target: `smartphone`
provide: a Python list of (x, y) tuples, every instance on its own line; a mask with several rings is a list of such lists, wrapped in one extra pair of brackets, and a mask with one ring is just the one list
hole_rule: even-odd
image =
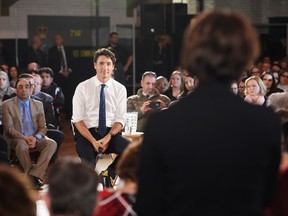
[(153, 102), (150, 102), (149, 106), (151, 109), (155, 109), (160, 110), (160, 102), (155, 101), (151, 101)]

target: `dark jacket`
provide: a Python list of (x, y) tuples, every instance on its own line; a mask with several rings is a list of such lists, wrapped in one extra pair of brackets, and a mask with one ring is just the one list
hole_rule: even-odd
[(240, 98), (229, 92), (229, 85), (203, 82), (194, 92), (181, 100), (169, 109), (161, 111), (150, 118), (145, 129), (139, 168), (139, 188), (136, 200), (136, 210), (139, 215), (175, 215), (180, 216), (185, 215), (228, 215), (262, 215), (263, 208), (271, 200), (277, 175), (280, 158), (280, 120), (269, 108), (246, 103)]

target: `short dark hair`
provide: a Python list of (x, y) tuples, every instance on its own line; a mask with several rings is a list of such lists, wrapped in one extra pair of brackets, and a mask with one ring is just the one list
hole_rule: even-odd
[(114, 35), (118, 35), (118, 33), (116, 32), (112, 32), (109, 34), (109, 38), (110, 38)]
[(89, 216), (93, 215), (97, 199), (97, 195), (98, 177), (96, 171), (87, 165), (76, 160), (71, 158), (67, 158), (61, 161), (60, 161), (53, 166), (48, 172), (48, 177), (47, 181), (49, 185), (49, 189), (48, 193), (50, 197), (51, 203), (51, 211), (55, 214), (71, 215), (80, 216)]
[(54, 77), (54, 73), (52, 69), (49, 67), (42, 67), (39, 71), (40, 76), (42, 73), (46, 73), (50, 75), (52, 77)]
[(259, 42), (256, 33), (251, 24), (246, 18), (238, 13), (225, 10), (212, 10), (209, 12), (204, 12), (191, 21), (190, 25), (188, 26), (184, 36), (181, 57), (181, 67), (196, 76), (201, 80), (214, 79), (222, 81), (238, 80), (242, 72), (247, 66), (249, 62), (255, 60), (259, 53)]
[[(24, 77), (26, 78), (22, 77), (18, 79), (15, 84), (15, 88), (17, 88), (18, 84), (21, 80), (25, 80), (29, 83), (30, 89), (32, 85), (27, 79), (29, 77)], [(32, 78), (33, 80), (33, 77), (31, 74)]]
[(95, 52), (93, 60), (94, 63), (96, 63), (100, 55), (101, 56), (106, 56), (106, 57), (111, 59), (114, 66), (116, 62), (116, 58), (113, 52), (106, 48), (102, 48), (100, 49), (99, 49)]

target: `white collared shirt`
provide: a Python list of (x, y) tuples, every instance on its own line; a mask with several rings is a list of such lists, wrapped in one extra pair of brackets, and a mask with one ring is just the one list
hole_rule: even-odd
[[(73, 99), (73, 112), (72, 121), (73, 123), (83, 121), (88, 128), (94, 127), (98, 127), (99, 115), (100, 92), (102, 83), (98, 80), (97, 75), (93, 77), (80, 83), (77, 87), (74, 94)], [(125, 119), (127, 103), (126, 104), (127, 97), (127, 93), (126, 89), (123, 85), (111, 78), (105, 83), (106, 85), (104, 90), (105, 94), (106, 106), (106, 127), (112, 127), (115, 122), (120, 122), (124, 128), (125, 123)]]

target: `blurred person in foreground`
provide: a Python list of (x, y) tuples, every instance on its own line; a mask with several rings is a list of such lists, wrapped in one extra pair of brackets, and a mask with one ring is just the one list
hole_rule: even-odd
[(36, 192), (30, 188), (28, 188), (32, 186), (26, 177), (19, 173), (17, 169), (12, 169), (11, 167), (1, 164), (0, 167), (0, 213), (1, 216), (36, 216)]
[[(230, 82), (239, 78), (242, 72), (252, 60), (256, 58), (259, 52), (259, 46), (256, 34), (250, 23), (240, 14), (227, 11), (214, 10), (198, 15), (187, 29), (184, 37), (181, 58), (181, 67), (199, 78), (200, 84), (194, 92), (181, 100), (173, 107), (155, 114), (149, 120), (144, 131), (144, 137), (140, 155), (139, 174), (139, 187), (136, 199), (135, 209), (138, 215), (178, 215), (262, 215), (264, 208), (272, 198), (274, 192), (281, 152), (280, 147), (281, 134), (279, 118), (267, 107), (257, 106), (246, 103), (239, 97), (235, 97), (230, 91)], [(263, 124), (263, 115), (269, 124)], [(247, 133), (241, 133), (244, 127)], [(256, 134), (265, 134), (265, 136), (260, 136)]]
[(118, 185), (117, 189), (105, 189), (99, 193), (99, 199), (98, 204), (97, 202), (98, 207), (94, 216), (113, 216), (132, 215), (136, 215), (136, 212), (132, 208), (132, 206), (135, 202), (136, 195), (138, 182), (137, 181), (137, 173), (139, 161), (139, 155), (141, 144), (141, 142), (133, 142), (127, 146), (122, 155), (117, 165), (117, 172), (120, 179), (119, 185)]
[(94, 169), (93, 169), (84, 163), (80, 163), (77, 159), (69, 158), (69, 157), (55, 164), (48, 172), (48, 176), (47, 181), (49, 185), (49, 191), (43, 196), (49, 210), (51, 216), (92, 216), (94, 212), (96, 204), (97, 198), (97, 194), (98, 178), (97, 174)]

